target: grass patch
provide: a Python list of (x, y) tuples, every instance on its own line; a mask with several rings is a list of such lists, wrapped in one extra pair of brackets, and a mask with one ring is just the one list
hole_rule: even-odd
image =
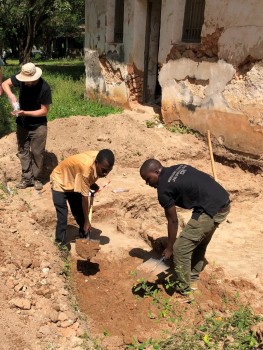
[[(50, 121), (55, 119), (68, 117), (78, 115), (95, 117), (106, 116), (109, 114), (120, 113), (122, 109), (101, 103), (100, 101), (90, 101), (86, 99), (84, 94), (85, 90), (85, 69), (83, 60), (57, 60), (37, 62), (37, 65), (41, 67), (43, 71), (43, 78), (50, 84), (52, 91), (52, 97), (53, 101), (48, 114), (48, 120)], [(1, 117), (0, 124), (0, 137), (16, 130), (15, 118), (10, 114), (11, 108), (4, 93), (1, 97), (0, 113)], [(17, 61), (8, 60), (8, 65), (3, 67), (3, 78), (4, 80), (19, 72), (20, 68)], [(13, 92), (18, 93), (18, 89), (13, 89)]]
[(167, 131), (168, 130), (171, 132), (181, 134), (191, 134), (196, 135), (197, 133), (191, 129), (186, 126), (182, 124), (178, 124), (180, 125), (176, 125), (169, 127), (167, 127)]

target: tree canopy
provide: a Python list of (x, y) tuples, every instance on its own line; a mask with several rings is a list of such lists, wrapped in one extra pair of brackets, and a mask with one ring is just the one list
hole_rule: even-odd
[(0, 0), (0, 51), (3, 47), (11, 49), (13, 54), (19, 57), (19, 62), (24, 63), (29, 61), (33, 45), (39, 45), (43, 47), (47, 55), (50, 55), (50, 46), (51, 40), (57, 36), (72, 32), (77, 32), (79, 25), (84, 24), (85, 0)]

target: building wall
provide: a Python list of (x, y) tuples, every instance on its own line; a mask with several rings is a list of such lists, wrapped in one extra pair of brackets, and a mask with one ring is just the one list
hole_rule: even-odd
[[(158, 78), (162, 92), (162, 116), (166, 124), (181, 123), (204, 134), (209, 127), (217, 143), (234, 152), (242, 153), (258, 159), (263, 155), (263, 118), (261, 113), (263, 105), (263, 18), (263, 0), (206, 0), (204, 19), (200, 43), (185, 43), (181, 41), (186, 0), (162, 0), (160, 12), (156, 6), (153, 11), (153, 18), (157, 19), (159, 11), (161, 14), (160, 28), (153, 24), (151, 30), (150, 55), (148, 71), (148, 90), (153, 96), (158, 66)], [(145, 75), (144, 68), (145, 37), (147, 8), (147, 0), (125, 0), (124, 27), (124, 43), (114, 43), (114, 0), (86, 0), (86, 24), (85, 57), (87, 79), (86, 84), (87, 96), (98, 93), (104, 98), (130, 108), (132, 101), (142, 102)], [(156, 62), (152, 59), (156, 51), (157, 55)], [(236, 122), (240, 117), (240, 123)]]
[(143, 73), (144, 41), (142, 39), (142, 34), (145, 30), (145, 9), (144, 2), (129, 0), (125, 1), (123, 36), (124, 38), (123, 43), (114, 43), (114, 26), (115, 4), (115, 0), (86, 0), (86, 28), (85, 53), (86, 79), (86, 90), (89, 97), (95, 94), (99, 93), (101, 98), (110, 100), (124, 106), (129, 107), (131, 100), (140, 100), (142, 95)]
[(249, 54), (256, 59), (261, 59), (263, 56), (263, 4), (261, 0), (224, 0), (220, 1), (220, 7), (217, 1), (206, 1), (205, 20), (202, 32), (202, 36), (211, 35), (218, 28), (222, 28), (222, 33), (219, 39), (218, 46), (218, 56), (223, 59), (233, 64), (237, 65), (244, 61)]
[[(258, 159), (261, 159), (263, 152), (263, 118), (259, 111), (263, 109), (263, 83), (263, 61), (256, 62), (263, 59), (263, 2), (259, 0), (223, 0), (219, 2), (215, 0), (206, 0), (205, 12), (200, 44), (181, 43), (182, 27), (182, 22), (175, 28), (175, 9), (173, 5), (177, 3), (179, 14), (184, 7), (184, 0), (176, 0), (169, 3), (161, 17), (166, 18), (166, 22), (162, 21), (159, 60), (161, 67), (159, 74), (159, 81), (162, 88), (162, 115), (166, 124), (181, 123), (203, 134), (210, 129), (215, 138), (214, 142), (234, 152)], [(172, 33), (168, 39), (169, 27), (177, 29), (177, 34)]]

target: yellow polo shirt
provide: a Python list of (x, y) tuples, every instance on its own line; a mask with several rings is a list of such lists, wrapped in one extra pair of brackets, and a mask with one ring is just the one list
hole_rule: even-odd
[(72, 191), (81, 193), (84, 196), (88, 196), (89, 190), (91, 185), (96, 182), (98, 178), (95, 165), (95, 161), (98, 151), (89, 151), (82, 153), (71, 156), (60, 162), (50, 175), (51, 188), (56, 191), (62, 192), (67, 191)]

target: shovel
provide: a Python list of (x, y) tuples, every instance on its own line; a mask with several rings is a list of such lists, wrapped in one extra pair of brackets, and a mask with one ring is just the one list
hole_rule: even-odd
[[(85, 235), (86, 235), (86, 238), (84, 238), (76, 240), (76, 251), (79, 256), (86, 260), (90, 260), (91, 258), (95, 256), (100, 249), (99, 245), (100, 241), (98, 240), (91, 239), (91, 230), (88, 230)], [(91, 192), (90, 198), (89, 213), (89, 218), (90, 224), (92, 219), (92, 215), (94, 196), (95, 192)]]
[(169, 266), (165, 264), (164, 259), (164, 257), (163, 257), (159, 259), (151, 258), (146, 261), (138, 266), (136, 270), (140, 273), (138, 274), (140, 274), (144, 272), (148, 275), (147, 276), (153, 273), (156, 275), (157, 275), (169, 269)]

